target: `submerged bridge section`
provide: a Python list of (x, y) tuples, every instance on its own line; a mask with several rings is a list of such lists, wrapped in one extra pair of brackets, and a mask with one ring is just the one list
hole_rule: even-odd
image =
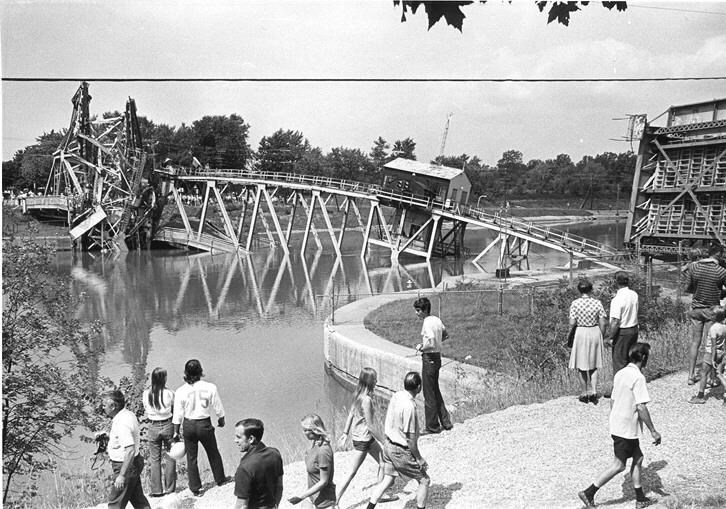
[[(304, 255), (311, 238), (321, 248), (320, 229), (329, 236), (337, 256), (341, 256), (340, 248), (344, 237), (349, 230), (360, 231), (363, 238), (361, 256), (365, 256), (370, 244), (390, 249), (392, 259), (396, 261), (401, 253), (419, 256), (428, 260), (435, 256), (471, 254), (464, 244), (465, 229), (470, 225), (496, 232), (497, 238), (476, 255), (475, 263), (495, 247), (499, 248), (498, 268), (505, 269), (514, 261), (527, 259), (531, 243), (569, 254), (572, 259), (588, 260), (612, 268), (620, 253), (613, 247), (548, 227), (540, 227), (528, 222), (492, 214), (478, 208), (385, 189), (379, 185), (317, 176), (237, 170), (196, 169), (184, 172), (170, 169), (155, 171), (171, 185), (168, 191), (174, 198), (182, 225), (162, 228), (154, 238), (177, 246), (215, 252), (250, 252), (257, 234), (263, 234), (269, 245), (280, 247), (286, 255), (290, 254), (292, 232), (296, 216), (302, 211), (305, 218), (300, 251)], [(199, 218), (188, 217), (181, 191), (183, 186), (203, 189)], [(225, 197), (230, 186), (241, 190), (239, 206), (234, 211)], [(334, 226), (328, 210), (332, 203), (339, 213), (339, 226)], [(212, 221), (210, 212), (215, 205), (218, 213), (217, 225)], [(367, 220), (360, 212), (367, 207)], [(288, 218), (283, 222), (282, 206)], [(316, 211), (320, 224), (315, 225)]]

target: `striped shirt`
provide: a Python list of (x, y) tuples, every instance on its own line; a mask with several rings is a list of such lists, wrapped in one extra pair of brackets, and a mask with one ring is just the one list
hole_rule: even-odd
[(702, 308), (714, 306), (719, 304), (721, 297), (721, 290), (726, 284), (726, 269), (719, 265), (718, 261), (712, 258), (708, 258), (692, 264), (688, 277), (692, 279), (694, 290), (692, 301), (692, 308)]

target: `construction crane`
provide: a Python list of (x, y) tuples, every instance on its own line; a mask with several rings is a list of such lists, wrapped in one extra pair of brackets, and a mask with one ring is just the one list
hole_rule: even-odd
[(445, 146), (446, 144), (448, 132), (450, 124), (450, 120), (453, 115), (453, 113), (448, 113), (446, 121), (445, 126), (442, 137), (439, 157), (442, 158), (444, 157)]

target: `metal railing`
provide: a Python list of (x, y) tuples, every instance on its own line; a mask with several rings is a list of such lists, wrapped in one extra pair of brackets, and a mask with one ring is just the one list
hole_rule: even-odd
[(322, 176), (305, 175), (290, 173), (260, 172), (244, 169), (227, 169), (219, 170), (194, 169), (179, 175), (202, 178), (213, 177), (227, 177), (247, 179), (260, 182), (286, 182), (341, 190), (366, 194), (383, 201), (393, 201), (404, 204), (471, 218), (514, 233), (522, 233), (538, 237), (577, 251), (589, 254), (612, 256), (618, 253), (616, 249), (580, 236), (552, 228), (536, 226), (532, 223), (497, 214), (493, 214), (473, 206), (460, 204), (408, 193), (400, 193), (384, 189), (379, 185)]

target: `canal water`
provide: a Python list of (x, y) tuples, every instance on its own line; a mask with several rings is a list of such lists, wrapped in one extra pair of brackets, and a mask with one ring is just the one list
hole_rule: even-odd
[[(266, 443), (281, 448), (286, 462), (297, 460), (307, 444), (298, 422), (308, 412), (318, 412), (329, 426), (339, 426), (345, 417), (342, 407), (349, 399), (349, 391), (325, 373), (322, 346), (322, 326), (334, 298), (338, 306), (373, 293), (394, 292), (409, 288), (427, 288), (439, 283), (443, 277), (478, 271), (470, 262), (459, 260), (434, 261), (429, 265), (416, 258), (401, 260), (399, 267), (391, 268), (389, 253), (375, 248), (365, 263), (360, 257), (360, 233), (347, 233), (342, 261), (336, 262), (329, 240), (322, 237), (323, 249), (316, 252), (312, 241), (304, 258), (299, 255), (299, 241), (293, 244), (291, 258), (285, 258), (280, 248), (244, 256), (155, 250), (129, 253), (115, 258), (107, 255), (58, 253), (59, 269), (71, 275), (77, 292), (86, 294), (78, 315), (85, 320), (100, 320), (103, 324), (102, 338), (106, 351), (100, 373), (116, 381), (138, 369), (149, 374), (156, 366), (164, 366), (169, 372), (168, 384), (173, 390), (182, 384), (183, 364), (192, 357), (201, 360), (207, 380), (217, 385), (226, 411), (228, 425), (216, 434), (228, 473), (233, 473), (239, 455), (233, 443), (233, 424), (244, 417), (260, 417), (266, 424)], [(624, 223), (590, 223), (556, 227), (607, 244), (621, 248)], [(533, 245), (530, 255), (530, 268), (554, 269), (568, 263), (568, 256)], [(475, 254), (495, 238), (491, 232), (483, 230), (467, 230), (466, 244)], [(92, 454), (91, 446), (79, 443), (76, 458)], [(487, 272), (493, 272), (496, 254), (482, 262)]]

